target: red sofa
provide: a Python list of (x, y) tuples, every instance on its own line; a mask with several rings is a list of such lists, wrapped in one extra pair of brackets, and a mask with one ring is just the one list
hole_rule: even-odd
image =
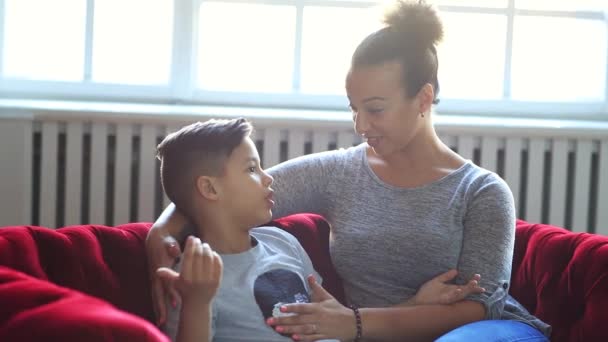
[[(151, 323), (153, 318), (144, 245), (150, 223), (134, 223), (115, 227), (94, 226), (90, 225), (70, 227), (54, 230), (38, 227), (6, 227), (0, 229), (0, 341), (167, 341), (166, 337)], [(608, 292), (608, 237), (589, 234), (576, 234), (560, 228), (518, 221), (511, 288), (512, 295), (537, 316), (553, 326), (552, 341), (608, 341)], [(316, 268), (323, 277), (325, 286), (339, 299), (343, 298), (340, 281), (331, 264), (328, 252), (328, 225), (320, 216), (302, 214), (275, 220), (274, 224), (294, 234), (307, 250)]]

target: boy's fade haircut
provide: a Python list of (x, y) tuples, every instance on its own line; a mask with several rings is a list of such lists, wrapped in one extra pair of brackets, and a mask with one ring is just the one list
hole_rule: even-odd
[(167, 135), (157, 147), (157, 157), (160, 161), (160, 176), (163, 189), (167, 196), (188, 219), (193, 220), (195, 216), (194, 209), (192, 205), (192, 196), (196, 186), (196, 181), (199, 176), (219, 176), (223, 173), (226, 160), (237, 146), (247, 137), (251, 135), (253, 128), (250, 122), (243, 118), (229, 120), (225, 119), (213, 119), (203, 122), (197, 122), (183, 127), (177, 131)]

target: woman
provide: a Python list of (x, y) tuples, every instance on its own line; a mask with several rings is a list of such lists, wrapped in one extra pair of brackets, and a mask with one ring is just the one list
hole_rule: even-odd
[[(455, 153), (438, 138), (432, 123), (432, 105), (437, 102), (439, 87), (437, 78), (438, 62), (435, 45), (442, 39), (442, 25), (435, 11), (424, 3), (399, 1), (393, 11), (387, 13), (384, 27), (365, 38), (354, 52), (350, 69), (346, 78), (346, 87), (356, 131), (366, 142), (350, 149), (315, 154), (288, 161), (268, 170), (275, 180), (275, 218), (302, 211), (322, 214), (332, 224), (330, 251), (335, 266), (344, 283), (346, 296), (353, 309), (343, 306), (327, 295), (318, 303), (289, 305), (285, 310), (297, 314), (268, 321), (278, 332), (287, 333), (300, 340), (335, 338), (343, 340), (427, 340), (439, 338), (445, 340), (507, 340), (525, 337), (530, 340), (545, 340), (551, 328), (532, 316), (508, 295), (514, 239), (515, 213), (512, 195), (506, 183), (495, 174), (479, 167)], [(458, 270), (457, 282), (464, 284), (475, 273), (481, 273), (480, 285), (487, 290), (452, 305), (400, 306), (426, 281), (445, 271), (454, 268)], [(175, 241), (169, 236), (180, 231), (186, 220), (170, 205), (157, 221), (150, 233), (147, 243), (152, 265), (165, 266), (168, 262), (164, 244)]]

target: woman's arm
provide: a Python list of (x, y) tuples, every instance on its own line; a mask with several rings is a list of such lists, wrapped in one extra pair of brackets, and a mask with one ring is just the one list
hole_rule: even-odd
[(327, 217), (328, 202), (332, 201), (331, 194), (331, 189), (328, 189), (328, 185), (333, 177), (339, 177), (338, 173), (339, 165), (346, 158), (346, 151), (329, 151), (304, 156), (292, 159), (272, 167), (266, 171), (275, 179), (271, 187), (275, 190), (274, 194), (275, 206), (273, 210), (273, 218), (283, 217), (292, 214), (305, 212), (318, 214)]
[(431, 305), (440, 304), (452, 304), (463, 300), (470, 295), (480, 293), (484, 293), (485, 289), (479, 286), (479, 281), (481, 277), (479, 274), (475, 274), (467, 284), (463, 285), (452, 284), (452, 282), (458, 273), (456, 269), (453, 269), (439, 275), (423, 284), (418, 290), (415, 295), (397, 306)]
[(459, 273), (456, 281), (461, 284), (473, 273), (481, 273), (480, 285), (488, 291), (482, 294), (471, 295), (467, 299), (479, 302), (486, 307), (486, 319), (500, 319), (502, 314), (509, 287), (515, 238), (515, 210), (513, 196), (507, 184), (496, 174), (491, 173), (484, 177), (474, 189), (467, 194), (466, 207), (464, 218), (463, 242), (457, 266)]
[[(398, 305), (390, 308), (363, 308), (359, 310), (362, 323), (362, 335), (363, 339), (390, 341), (417, 340), (429, 341), (459, 326), (480, 320), (485, 316), (485, 309), (483, 305), (475, 301), (461, 300), (465, 295), (482, 292), (474, 280), (461, 288), (463, 296), (453, 292), (458, 286), (443, 284), (444, 279), (455, 276), (451, 271), (443, 274), (426, 283), (423, 287), (432, 285), (425, 290), (427, 296), (438, 297), (446, 293), (453, 295), (450, 304), (423, 304), (411, 303)], [(319, 339), (329, 339), (352, 340), (356, 337), (357, 332), (354, 311), (343, 306), (311, 278), (309, 278), (314, 303), (308, 304), (290, 304), (283, 307), (281, 311), (287, 313), (296, 313), (296, 316), (291, 316), (272, 318), (268, 321), (268, 325), (275, 326), (276, 332), (291, 334), (295, 340), (312, 341)]]
[(364, 339), (394, 341), (413, 340), (420, 340), (425, 341), (432, 340), (460, 326), (484, 319), (485, 309), (483, 305), (474, 301), (465, 300), (457, 303), (446, 305), (423, 305), (404, 307), (378, 308), (368, 308), (360, 309)]
[(151, 230), (157, 229), (159, 234), (161, 234), (164, 236), (171, 236), (178, 237), (182, 235), (184, 230), (189, 223), (186, 217), (177, 210), (176, 206), (172, 203), (170, 203), (161, 214), (154, 223)]
[(482, 276), (478, 284), (487, 291), (468, 295), (464, 301), (448, 305), (428, 305), (401, 308), (375, 309), (361, 309), (362, 320), (367, 320), (369, 334), (365, 337), (391, 340), (391, 334), (403, 334), (415, 339), (435, 338), (459, 326), (484, 319), (500, 319), (508, 291), (508, 283), (511, 276), (511, 265), (515, 235), (515, 207), (512, 194), (507, 184), (495, 174), (489, 174), (479, 179), (479, 183), (472, 186), (466, 201), (463, 224), (463, 244), (458, 261), (456, 283), (463, 284), (473, 275), (478, 273)]
[(157, 277), (156, 273), (157, 269), (164, 267), (170, 268), (175, 264), (175, 259), (179, 256), (181, 252), (178, 241), (175, 237), (184, 236), (183, 232), (187, 230), (188, 221), (182, 214), (178, 212), (174, 204), (170, 203), (154, 223), (146, 238), (146, 249), (148, 260), (149, 273), (152, 286), (153, 305), (156, 315), (157, 325), (164, 325), (167, 318), (167, 312), (165, 296), (169, 294), (173, 303), (176, 299), (177, 295), (172, 287), (164, 283)]
[(494, 174), (489, 174), (479, 180), (478, 184), (472, 186), (467, 198), (463, 226), (463, 243), (457, 267), (458, 271), (456, 283), (464, 284), (472, 276), (477, 273), (481, 274), (479, 285), (487, 291), (468, 295), (464, 301), (448, 305), (425, 305), (412, 307), (379, 309), (366, 308), (361, 310), (365, 338), (392, 340), (391, 336), (400, 336), (417, 339), (435, 338), (461, 325), (484, 319), (500, 319), (508, 291), (508, 283), (510, 278), (515, 234), (515, 211), (512, 193), (505, 182)]
[[(457, 270), (450, 270), (428, 281), (417, 291), (416, 295), (407, 301), (388, 310), (382, 309), (363, 309), (359, 311), (366, 327), (364, 337), (374, 339), (387, 340), (404, 338), (426, 340), (435, 335), (444, 333), (447, 325), (450, 329), (466, 323), (479, 320), (479, 314), (468, 318), (468, 312), (462, 313), (457, 309), (447, 314), (441, 307), (461, 303), (463, 299), (472, 294), (482, 293), (486, 290), (477, 285), (481, 277), (477, 274), (465, 285), (458, 285), (450, 284), (457, 274)], [(314, 336), (309, 335), (311, 325), (299, 324), (308, 320), (296, 316), (293, 318), (269, 320), (267, 324), (280, 326), (281, 333), (288, 333), (295, 334), (300, 340), (323, 338), (338, 338), (342, 340), (352, 340), (357, 333), (357, 327), (354, 312), (342, 305), (315, 281), (314, 277), (308, 277), (314, 304), (303, 304), (287, 305), (280, 311), (304, 315), (309, 314), (308, 321), (315, 322), (311, 314), (318, 312), (324, 312), (325, 316), (319, 324), (313, 322), (314, 330)], [(448, 317), (448, 321), (442, 321), (443, 325), (423, 326), (420, 331), (406, 329), (407, 335), (400, 335), (404, 332), (401, 320), (409, 320), (406, 326), (412, 325), (420, 327), (418, 320), (426, 321), (427, 317), (435, 314), (440, 314)], [(407, 310), (403, 312), (398, 309), (399, 307), (425, 306), (421, 316), (417, 317), (418, 311)], [(458, 312), (458, 317), (450, 318), (454, 311)], [(484, 309), (482, 305), (478, 304), (471, 307)]]

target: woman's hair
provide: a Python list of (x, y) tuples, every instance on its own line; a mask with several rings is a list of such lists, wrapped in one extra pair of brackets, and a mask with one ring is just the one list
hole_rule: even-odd
[(212, 119), (205, 122), (197, 122), (183, 127), (179, 130), (168, 135), (164, 139), (157, 147), (157, 158), (161, 161), (160, 172), (161, 184), (167, 196), (185, 216), (193, 222), (195, 209), (191, 206), (197, 178), (202, 175), (211, 176), (220, 176), (224, 171), (225, 163), (235, 148), (241, 144), (244, 138), (248, 137), (252, 132), (252, 125), (244, 118), (229, 120), (218, 120)]
[(434, 88), (435, 97), (433, 103), (438, 103), (439, 84), (437, 79), (438, 65), (437, 51), (435, 46), (443, 37), (443, 26), (437, 13), (431, 5), (426, 4), (423, 0), (417, 1), (397, 0), (394, 6), (387, 10), (384, 17), (385, 27), (367, 36), (356, 49), (352, 58), (352, 67), (376, 65), (388, 62), (399, 62), (402, 67), (402, 83), (409, 98), (414, 97), (426, 83), (430, 83)]

